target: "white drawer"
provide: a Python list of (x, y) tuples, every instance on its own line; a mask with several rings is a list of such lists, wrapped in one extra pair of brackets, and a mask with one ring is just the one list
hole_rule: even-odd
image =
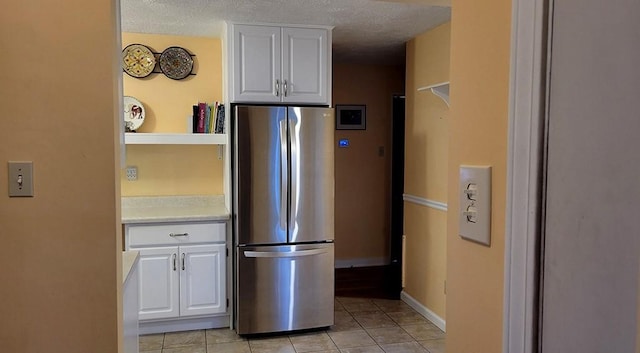
[(165, 245), (176, 245), (198, 243), (222, 242), (226, 241), (225, 223), (170, 223), (158, 225), (127, 225), (125, 228), (127, 241), (126, 248), (135, 247)]

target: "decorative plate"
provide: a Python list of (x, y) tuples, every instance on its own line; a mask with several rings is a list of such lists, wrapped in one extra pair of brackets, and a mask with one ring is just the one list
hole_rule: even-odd
[(180, 80), (186, 78), (191, 72), (193, 68), (193, 60), (191, 56), (184, 48), (178, 47), (169, 47), (162, 52), (159, 58), (159, 65), (162, 72), (168, 77), (175, 80)]
[(145, 111), (144, 107), (140, 101), (133, 97), (129, 96), (124, 96), (124, 116), (125, 130), (129, 132), (137, 130), (143, 123), (145, 118)]
[(131, 44), (123, 49), (122, 53), (123, 57), (122, 66), (124, 71), (130, 76), (138, 78), (143, 78), (151, 74), (156, 64), (156, 60), (154, 54), (147, 46), (139, 44)]

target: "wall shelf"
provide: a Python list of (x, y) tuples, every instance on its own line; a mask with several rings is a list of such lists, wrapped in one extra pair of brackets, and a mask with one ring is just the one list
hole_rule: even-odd
[(425, 91), (429, 90), (435, 95), (442, 99), (447, 105), (449, 108), (449, 82), (447, 81), (448, 82), (444, 82), (432, 85), (421, 87), (416, 90), (421, 91)]
[(194, 145), (227, 145), (227, 134), (214, 134), (176, 133), (125, 133), (125, 144), (129, 145), (136, 144), (171, 144)]

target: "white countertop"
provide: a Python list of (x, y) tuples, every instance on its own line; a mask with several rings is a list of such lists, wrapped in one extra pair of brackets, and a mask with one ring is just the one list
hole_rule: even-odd
[(224, 195), (205, 195), (203, 196), (154, 196), (132, 197), (122, 197), (122, 205), (121, 212), (123, 224), (140, 223), (175, 222), (190, 221), (225, 221), (229, 219), (229, 212), (225, 206)]
[(134, 266), (138, 260), (139, 251), (124, 251), (122, 254), (122, 265), (123, 277), (122, 276), (123, 285), (127, 281), (130, 273)]

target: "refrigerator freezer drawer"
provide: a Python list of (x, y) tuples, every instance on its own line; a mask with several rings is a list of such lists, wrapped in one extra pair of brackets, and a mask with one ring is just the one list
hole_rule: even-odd
[(317, 244), (249, 247), (238, 247), (238, 267), (237, 330), (238, 334), (249, 334), (288, 331), (331, 326), (334, 322), (334, 243), (329, 243)]

